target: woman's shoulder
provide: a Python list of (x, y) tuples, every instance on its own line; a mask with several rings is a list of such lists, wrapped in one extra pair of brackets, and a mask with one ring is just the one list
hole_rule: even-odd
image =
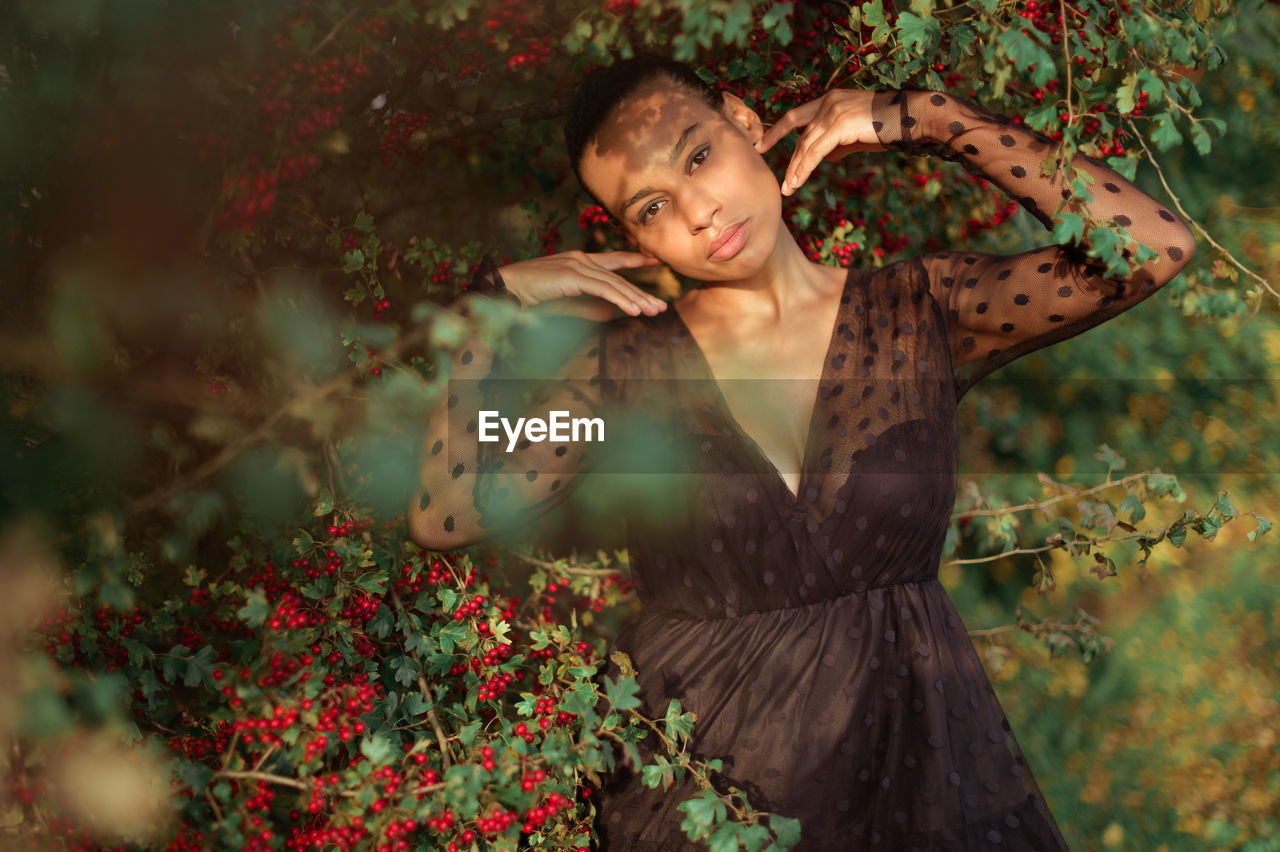
[(929, 294), (928, 273), (925, 264), (926, 255), (910, 255), (876, 267), (863, 267), (855, 270), (850, 290), (860, 291), (866, 298), (878, 301), (898, 299), (909, 296), (913, 302), (919, 302)]

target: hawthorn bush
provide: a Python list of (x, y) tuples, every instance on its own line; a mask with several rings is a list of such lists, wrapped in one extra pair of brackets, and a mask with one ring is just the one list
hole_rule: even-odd
[[(643, 775), (653, 787), (696, 778), (699, 793), (682, 804), (688, 836), (714, 849), (789, 849), (799, 835), (795, 821), (757, 811), (742, 793), (715, 783), (718, 763), (688, 753), (697, 718), (673, 701), (662, 718), (643, 718), (628, 660), (618, 681), (598, 678), (609, 641), (636, 606), (624, 548), (560, 512), (520, 538), (442, 554), (408, 543), (403, 509), (415, 484), (418, 426), (441, 395), (449, 358), (469, 331), (452, 304), (485, 252), (503, 261), (564, 249), (622, 247), (603, 210), (585, 205), (559, 146), (559, 120), (575, 77), (591, 66), (641, 49), (669, 51), (773, 119), (835, 86), (946, 88), (1020, 120), (1130, 176), (1187, 146), (1207, 154), (1227, 127), (1201, 110), (1200, 78), (1225, 66), (1219, 38), (1238, 10), (1229, 2), (979, 0), (963, 3), (556, 0), (552, 2), (227, 2), (103, 4), (25, 3), (3, 26), (10, 49), (0, 67), (7, 239), (3, 443), (5, 453), (0, 732), (6, 739), (4, 832), (21, 849), (589, 849), (593, 790), (618, 760), (640, 761), (636, 740), (653, 736), (666, 751)], [(1157, 462), (1121, 476), (1124, 448), (1097, 443), (1098, 476), (1077, 486), (1062, 471), (965, 486), (945, 556), (955, 563), (1027, 561), (1037, 593), (1054, 590), (1054, 558), (1066, 557), (1103, 579), (1252, 514), (1251, 542), (1271, 525), (1210, 483), (1192, 494)], [(1045, 236), (996, 188), (945, 163), (879, 154), (824, 168), (783, 207), (814, 261), (875, 265), (960, 243), (1015, 250)], [(1192, 269), (1168, 289), (1184, 317), (1232, 323), (1271, 304), (1272, 284), (1217, 244), (1203, 244)], [(1042, 647), (1092, 660), (1112, 646), (1088, 611), (1038, 618), (1018, 607), (1014, 625)], [(1051, 239), (1088, 240), (1090, 254), (1116, 271), (1125, 267), (1123, 228), (1061, 213)], [(497, 303), (481, 311), (480, 332), (495, 347), (527, 320)], [(1019, 406), (996, 390), (974, 393), (978, 427)], [(643, 282), (672, 296), (686, 283), (658, 271)], [(1056, 452), (1045, 437), (1013, 455)]]

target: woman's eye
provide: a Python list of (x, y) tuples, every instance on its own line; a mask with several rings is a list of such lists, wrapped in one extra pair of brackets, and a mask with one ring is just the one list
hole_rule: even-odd
[(648, 220), (651, 216), (656, 214), (661, 208), (661, 202), (653, 202), (642, 211), (641, 220), (642, 222)]
[(703, 148), (696, 152), (691, 159), (691, 162), (695, 165), (700, 165), (706, 160), (709, 155), (710, 149), (708, 148)]

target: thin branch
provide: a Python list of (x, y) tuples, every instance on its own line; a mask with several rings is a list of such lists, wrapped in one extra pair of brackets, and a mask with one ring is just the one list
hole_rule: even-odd
[[(415, 652), (410, 652), (406, 646), (406, 654), (417, 663), (419, 669), (418, 684), (424, 701), (430, 701), (432, 706), (427, 712), (428, 719), (435, 733), (442, 757), (443, 765), (446, 770), (451, 767), (453, 763), (451, 751), (448, 745), (448, 739), (444, 732), (434, 708), (435, 698), (434, 693), (430, 690), (422, 671), (422, 663)], [(395, 610), (401, 615), (405, 615), (405, 609), (397, 591), (391, 589), (391, 599)], [(407, 640), (410, 636), (410, 630), (406, 627), (402, 630)]]
[(230, 765), (235, 754), (236, 747), (239, 741), (241, 734), (240, 730), (236, 730), (224, 754), (224, 760), (220, 771), (225, 771), (229, 769)]
[(1073, 83), (1072, 60), (1070, 49), (1070, 31), (1067, 25), (1065, 0), (1059, 0), (1060, 14), (1062, 29), (1062, 42), (1066, 68), (1066, 86), (1065, 97), (1067, 112), (1067, 126), (1074, 125), (1074, 113), (1072, 104), (1073, 94)]
[(278, 746), (272, 745), (263, 753), (253, 767), (253, 771), (260, 771), (267, 761), (274, 753), (277, 750)]
[(952, 560), (944, 564), (951, 565), (961, 565), (985, 563), (995, 561), (1009, 556), (1025, 554), (1035, 554), (1059, 548), (1063, 545), (1054, 544), (1036, 548), (1017, 548), (988, 556), (965, 559)]
[(237, 780), (255, 780), (305, 791), (310, 789), (309, 785), (296, 779), (264, 772), (241, 770), (221, 770), (215, 773), (215, 777)]
[(562, 98), (545, 102), (508, 107), (477, 115), (462, 115), (449, 123), (415, 132), (410, 139), (410, 145), (417, 150), (435, 142), (487, 132), (499, 128), (506, 120), (535, 121), (559, 117), (567, 111), (568, 101)]
[(1125, 119), (1125, 123), (1133, 134), (1146, 154), (1148, 160), (1154, 168), (1167, 194), (1180, 215), (1196, 229), (1204, 239), (1237, 268), (1256, 281), (1273, 296), (1280, 298), (1280, 292), (1273, 288), (1269, 282), (1237, 260), (1233, 254), (1211, 237), (1209, 233), (1196, 221), (1192, 218), (1182, 206), (1180, 200), (1170, 187), (1162, 168), (1131, 119)]
[[(267, 436), (273, 427), (295, 409), (318, 401), (335, 392), (348, 386), (359, 377), (362, 367), (354, 366), (326, 382), (291, 398), (278, 408), (253, 431), (225, 447), (212, 458), (199, 465), (192, 471), (149, 493), (130, 502), (128, 509), (133, 514), (140, 514), (158, 507), (174, 496), (219, 471), (239, 455)], [(394, 358), (405, 348), (429, 336), (429, 327), (425, 324), (408, 333), (378, 354), (382, 358)]]
[(624, 573), (612, 568), (599, 569), (585, 568), (578, 568), (547, 561), (518, 552), (514, 554), (523, 561), (543, 568), (550, 571), (554, 571), (585, 576), (609, 576)]
[(205, 796), (213, 811), (218, 824), (223, 824), (224, 818), (221, 809), (218, 804), (210, 789), (207, 786), (204, 791)]
[(308, 55), (314, 55), (330, 43), (336, 36), (342, 27), (361, 9), (358, 5), (347, 12), (343, 17), (338, 20), (327, 34), (308, 51)]
[(1046, 507), (1067, 500), (1073, 500), (1114, 487), (1125, 485), (1138, 480), (1143, 479), (1150, 475), (1161, 473), (1160, 469), (1156, 468), (1138, 473), (1091, 488), (1016, 506), (997, 509), (989, 509), (962, 511), (954, 512), (951, 517), (957, 519), (968, 517), (996, 516)]

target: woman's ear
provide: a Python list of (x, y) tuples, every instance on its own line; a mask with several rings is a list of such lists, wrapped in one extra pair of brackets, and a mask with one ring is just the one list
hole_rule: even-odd
[(758, 114), (739, 97), (726, 91), (722, 93), (723, 97), (722, 114), (732, 123), (739, 128), (753, 145), (764, 136), (764, 126)]

